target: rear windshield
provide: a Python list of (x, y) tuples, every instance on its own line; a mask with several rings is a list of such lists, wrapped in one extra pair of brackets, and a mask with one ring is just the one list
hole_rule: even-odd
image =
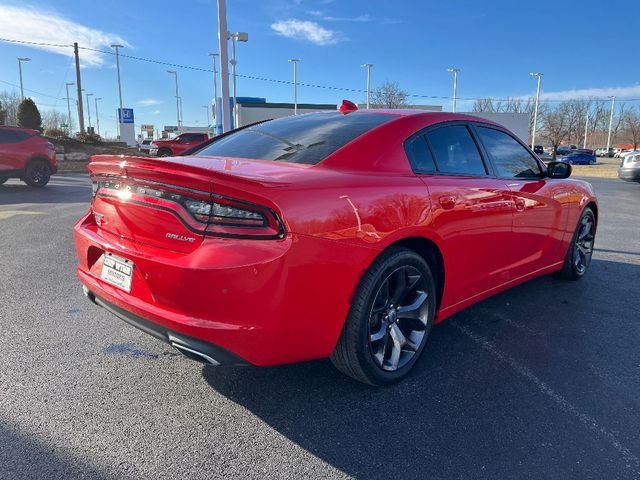
[(355, 138), (374, 128), (395, 118), (393, 115), (373, 113), (347, 114), (332, 113), (314, 113), (277, 119), (246, 128), (222, 138), (197, 152), (201, 156), (212, 156), (235, 157), (306, 164), (316, 164)]

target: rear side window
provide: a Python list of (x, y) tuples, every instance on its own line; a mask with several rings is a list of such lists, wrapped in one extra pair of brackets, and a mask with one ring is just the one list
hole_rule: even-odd
[(495, 166), (498, 176), (505, 178), (519, 178), (536, 177), (540, 176), (541, 172), (540, 166), (533, 156), (522, 145), (509, 135), (499, 130), (485, 127), (477, 127), (477, 131), (482, 142), (487, 152), (491, 158)]
[(430, 150), (423, 135), (417, 135), (405, 144), (405, 150), (410, 161), (413, 171), (417, 173), (432, 173), (436, 172), (436, 167)]
[(314, 113), (287, 117), (262, 123), (238, 131), (222, 138), (197, 152), (196, 155), (238, 157), (306, 164), (316, 164), (349, 142), (370, 130), (395, 118), (393, 115), (372, 113), (352, 113), (345, 115), (338, 112), (332, 113)]
[(484, 176), (487, 174), (482, 158), (474, 141), (467, 127), (462, 125), (453, 125), (430, 130), (425, 134), (434, 156), (439, 173), (446, 173), (463, 175)]

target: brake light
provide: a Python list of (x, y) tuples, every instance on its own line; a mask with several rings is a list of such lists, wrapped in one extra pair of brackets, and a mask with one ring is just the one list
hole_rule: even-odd
[[(188, 224), (190, 228), (212, 236), (255, 238), (281, 238), (285, 235), (282, 223), (276, 213), (266, 207), (241, 200), (203, 192), (178, 193), (177, 191), (140, 184), (129, 183), (124, 180), (110, 180), (94, 181), (92, 185), (93, 197), (102, 196), (112, 198), (122, 202), (131, 202), (170, 211)], [(179, 191), (179, 187), (174, 188)]]

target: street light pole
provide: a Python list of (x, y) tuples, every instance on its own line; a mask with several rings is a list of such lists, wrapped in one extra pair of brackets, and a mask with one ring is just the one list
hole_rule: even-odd
[(178, 129), (179, 131), (181, 126), (180, 107), (180, 100), (179, 93), (178, 80), (178, 76), (177, 71), (171, 70), (167, 70), (167, 73), (171, 74), (175, 76), (175, 95), (176, 101), (177, 123)]
[(537, 73), (530, 73), (531, 76), (537, 77), (537, 90), (534, 111), (534, 117), (532, 130), (531, 143), (531, 147), (534, 148), (537, 123), (537, 116), (538, 112), (539, 102), (541, 87), (541, 79), (544, 73), (535, 72)]
[(584, 137), (583, 148), (585, 148), (586, 150), (588, 132), (589, 122), (589, 112), (587, 109), (586, 113), (585, 130)]
[(367, 69), (367, 87), (366, 94), (367, 92), (366, 103), (366, 108), (368, 109), (370, 108), (370, 104), (371, 82), (371, 68), (374, 64), (367, 63), (360, 66)]
[(217, 57), (220, 55), (216, 53), (211, 53), (209, 54), (212, 58), (213, 62), (213, 74), (214, 92), (214, 96), (212, 105), (213, 107), (214, 129), (213, 134), (217, 136), (218, 130), (218, 101), (217, 78)]
[(92, 93), (87, 93), (86, 96), (87, 109), (88, 119), (88, 125), (90, 129), (91, 127), (91, 121), (90, 106), (89, 97), (95, 95)]
[(236, 42), (248, 42), (248, 33), (244, 32), (235, 32), (230, 34), (232, 41), (232, 58), (230, 63), (232, 67), (233, 107), (234, 128), (238, 128), (237, 103), (237, 86), (236, 67), (237, 63), (236, 56)]
[(22, 71), (22, 62), (27, 62), (31, 60), (30, 58), (23, 57), (19, 57), (18, 59), (17, 57), (19, 68), (20, 88), (21, 97), (21, 101), (24, 100), (23, 78)]
[(103, 99), (100, 97), (96, 97), (94, 98), (95, 106), (96, 121), (97, 133), (99, 137), (100, 135), (99, 117), (98, 106), (98, 101)]
[(119, 53), (119, 48), (124, 48), (123, 45), (116, 44), (112, 44), (111, 47), (115, 49), (116, 62), (117, 70), (118, 90), (119, 96), (119, 107), (118, 124), (118, 135), (120, 138), (120, 119), (122, 115), (122, 111), (123, 105), (122, 97), (121, 78), (120, 74)]
[(298, 106), (297, 93), (297, 65), (300, 60), (300, 59), (295, 58), (287, 60), (291, 63), (293, 63), (294, 83), (294, 115), (297, 115)]
[(610, 115), (608, 134), (607, 145), (607, 154), (608, 154), (611, 143), (612, 126), (615, 103), (616, 96), (612, 96), (610, 97), (612, 101)]
[(72, 133), (71, 132), (71, 114), (70, 103), (69, 90), (69, 86), (72, 86), (76, 84), (67, 82), (66, 85), (66, 97), (68, 109), (68, 134)]
[(446, 70), (451, 73), (452, 71), (454, 79), (453, 90), (452, 108), (452, 112), (455, 113), (456, 112), (457, 94), (457, 89), (458, 73), (460, 72), (460, 68), (453, 67)]

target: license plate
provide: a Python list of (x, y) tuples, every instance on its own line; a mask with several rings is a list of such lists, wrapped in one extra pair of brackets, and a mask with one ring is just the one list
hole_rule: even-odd
[(134, 265), (130, 260), (123, 258), (107, 252), (104, 258), (101, 274), (101, 279), (127, 292), (131, 292), (132, 277)]

